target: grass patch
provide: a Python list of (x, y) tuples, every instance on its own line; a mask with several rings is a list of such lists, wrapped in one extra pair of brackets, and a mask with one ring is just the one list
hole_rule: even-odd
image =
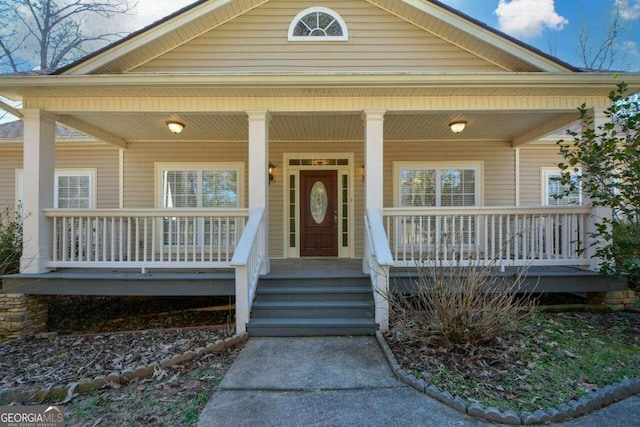
[(167, 426), (191, 426), (196, 425), (201, 412), (229, 368), (239, 349), (232, 349), (216, 355), (211, 355), (199, 361), (168, 369), (165, 376), (160, 379), (143, 380), (123, 387), (98, 390), (76, 397), (68, 403), (63, 405), (65, 409), (65, 425), (76, 426), (88, 425), (134, 427), (142, 425)]

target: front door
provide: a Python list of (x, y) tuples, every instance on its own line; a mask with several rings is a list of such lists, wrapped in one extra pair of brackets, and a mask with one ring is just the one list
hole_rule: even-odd
[(300, 256), (334, 257), (338, 256), (337, 179), (337, 170), (304, 170), (300, 172), (301, 190), (301, 204), (300, 213), (301, 217), (300, 248)]

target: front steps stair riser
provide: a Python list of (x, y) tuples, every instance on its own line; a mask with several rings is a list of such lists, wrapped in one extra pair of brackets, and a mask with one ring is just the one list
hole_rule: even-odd
[(374, 303), (370, 283), (367, 277), (356, 278), (306, 279), (274, 279), (262, 278), (259, 283), (252, 309), (252, 315), (248, 327), (249, 334), (253, 336), (313, 336), (336, 335), (369, 335), (378, 330), (374, 320)]

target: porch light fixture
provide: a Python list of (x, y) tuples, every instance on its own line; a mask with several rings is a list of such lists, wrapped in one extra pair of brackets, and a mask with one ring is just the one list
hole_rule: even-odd
[(175, 121), (167, 121), (166, 124), (169, 129), (172, 133), (177, 134), (181, 133), (185, 126), (185, 124)]
[(274, 176), (274, 174), (273, 176), (275, 166), (270, 162), (269, 161), (268, 168), (269, 182), (270, 184), (272, 180), (273, 182)]
[(465, 128), (467, 124), (467, 121), (457, 121), (450, 123), (449, 126), (452, 132), (456, 134), (458, 134), (462, 132)]

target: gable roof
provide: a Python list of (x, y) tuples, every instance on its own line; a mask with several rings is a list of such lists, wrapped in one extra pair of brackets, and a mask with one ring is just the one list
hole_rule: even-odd
[[(24, 124), (23, 120), (17, 120), (0, 124), (0, 140), (17, 140), (22, 141), (24, 133)], [(56, 124), (55, 131), (55, 135), (56, 139), (75, 140), (81, 140), (94, 139), (83, 133), (59, 124)]]
[[(192, 4), (114, 43), (54, 72), (53, 74), (103, 74), (124, 73), (248, 12), (272, 0), (198, 0)], [(363, 0), (486, 60), (499, 65), (506, 70), (524, 72), (578, 72), (576, 68), (536, 49), (436, 0)]]

